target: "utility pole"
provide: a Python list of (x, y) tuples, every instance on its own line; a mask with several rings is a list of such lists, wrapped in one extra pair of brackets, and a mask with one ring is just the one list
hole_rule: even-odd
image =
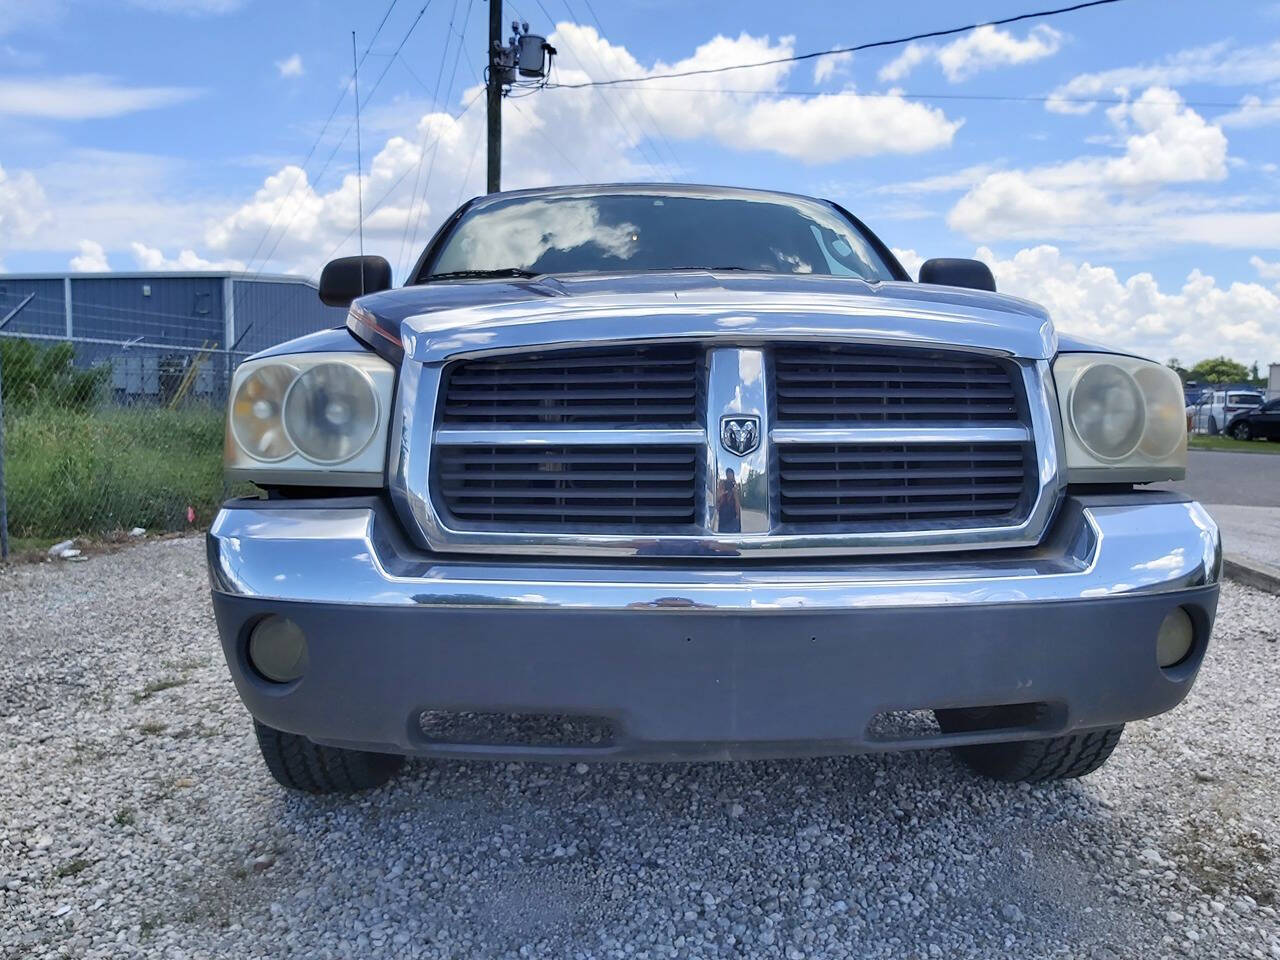
[(506, 45), (502, 43), (503, 17), (502, 0), (489, 0), (489, 45), (487, 61), (487, 192), (494, 193), (501, 190), (501, 152), (502, 142), (501, 107), (502, 97), (514, 86), (525, 88), (542, 88), (547, 84), (556, 50), (539, 34), (530, 34), (528, 22), (512, 21), (512, 35)]
[(503, 8), (502, 0), (489, 0), (489, 31), (487, 89), (487, 192), (493, 193), (501, 190), (501, 106), (504, 72), (499, 56), (502, 50)]

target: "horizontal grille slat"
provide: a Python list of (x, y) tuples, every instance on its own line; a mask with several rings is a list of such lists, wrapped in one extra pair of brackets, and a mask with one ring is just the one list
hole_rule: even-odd
[(834, 345), (820, 348), (783, 345), (775, 349), (773, 365), (777, 423), (864, 423), (926, 420), (944, 423), (987, 423), (1019, 420), (1018, 389), (1012, 370), (992, 358), (960, 356), (922, 349), (895, 349), (856, 345)]
[(504, 524), (504, 529), (562, 531), (603, 523), (617, 529), (686, 532), (696, 521), (700, 500), (699, 454), (694, 447), (542, 446), (536, 448), (505, 446), (482, 447), (440, 445), (436, 449), (435, 485), (437, 494), (456, 524), (476, 528)]
[(702, 350), (695, 344), (654, 346), (620, 346), (590, 351), (556, 352), (454, 362), (445, 369), (440, 421), (457, 424), (560, 424), (569, 425), (598, 424), (684, 427), (695, 425), (701, 388)]
[(1030, 459), (1023, 444), (931, 444), (778, 446), (780, 511), (783, 523), (804, 530), (835, 527), (856, 532), (859, 524), (909, 523), (921, 528), (962, 519), (994, 524), (1016, 524), (1027, 508)]

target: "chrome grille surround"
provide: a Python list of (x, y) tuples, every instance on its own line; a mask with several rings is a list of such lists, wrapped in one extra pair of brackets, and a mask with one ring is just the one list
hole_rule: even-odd
[[(865, 309), (845, 298), (822, 303), (820, 311), (788, 313), (785, 295), (774, 300), (772, 316), (753, 298), (754, 315), (706, 306), (682, 291), (679, 305), (636, 304), (619, 297), (575, 298), (593, 303), (504, 305), (478, 312), (498, 333), (417, 337), (406, 321), (406, 358), (401, 372), (399, 415), (394, 422), (389, 474), (392, 499), (413, 536), (425, 548), (448, 553), (604, 557), (808, 557), (962, 551), (1037, 544), (1062, 494), (1061, 432), (1049, 363), (1057, 348), (1048, 320), (1010, 331), (981, 310), (947, 311), (944, 319), (919, 308), (908, 314)], [(566, 447), (687, 447), (703, 458), (700, 525), (664, 531), (594, 526), (575, 530), (524, 529), (458, 522), (440, 502), (433, 483), (437, 447), (542, 448)], [(706, 353), (702, 368), (706, 383), (698, 425), (666, 428), (637, 424), (462, 424), (441, 422), (438, 407), (446, 368), (451, 361), (613, 346), (664, 346), (676, 342), (695, 343)], [(778, 467), (782, 451), (836, 446), (1020, 444), (1027, 456), (1027, 495), (1016, 514), (1004, 517), (948, 516), (934, 524), (911, 519), (862, 524), (799, 524), (782, 522)], [(959, 422), (901, 421), (849, 423), (774, 422), (771, 354), (779, 345), (798, 343), (967, 354), (996, 362), (1009, 371), (1021, 405), (1018, 420)], [(761, 442), (755, 449), (735, 454), (720, 438), (726, 419), (758, 417)], [(717, 486), (732, 468), (740, 493), (740, 522), (727, 525), (717, 505)], [(521, 310), (540, 314), (517, 319)], [(642, 331), (632, 338), (618, 331)]]

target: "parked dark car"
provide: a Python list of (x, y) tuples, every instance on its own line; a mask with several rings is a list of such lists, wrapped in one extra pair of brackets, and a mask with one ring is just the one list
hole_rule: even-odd
[(1236, 416), (1229, 421), (1226, 432), (1230, 436), (1240, 440), (1264, 439), (1280, 441), (1280, 399), (1275, 399)]

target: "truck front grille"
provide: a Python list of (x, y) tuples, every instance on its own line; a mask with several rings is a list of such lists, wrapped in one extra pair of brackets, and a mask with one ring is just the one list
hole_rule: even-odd
[(1015, 517), (1027, 487), (1027, 453), (1021, 444), (897, 444), (889, 445), (786, 446), (779, 449), (780, 513), (783, 524), (835, 526), (902, 521), (927, 525), (959, 518), (1006, 522)]
[(1008, 369), (985, 357), (845, 345), (824, 346), (785, 346), (774, 350), (776, 422), (866, 423), (927, 421), (953, 423), (1016, 421), (1018, 416), (1016, 392)]
[(937, 544), (953, 549), (1032, 543), (1047, 522), (1057, 479), (1056, 454), (1042, 365), (957, 348), (818, 342), (680, 342), (536, 351), (450, 361), (437, 374), (428, 487), (423, 492), (431, 546), (442, 549), (605, 554), (635, 552), (656, 556), (731, 556), (749, 550), (824, 556), (847, 546), (896, 551)]
[(611, 423), (616, 424), (691, 425), (697, 422), (699, 352), (693, 344), (522, 355), (453, 363), (448, 369), (441, 413), (442, 422), (463, 424), (506, 423), (569, 424)]
[(566, 529), (604, 524), (618, 529), (648, 530), (694, 525), (700, 490), (698, 462), (692, 447), (556, 446), (469, 446), (437, 447), (437, 488), (450, 515), (468, 525), (504, 525), (520, 529)]

